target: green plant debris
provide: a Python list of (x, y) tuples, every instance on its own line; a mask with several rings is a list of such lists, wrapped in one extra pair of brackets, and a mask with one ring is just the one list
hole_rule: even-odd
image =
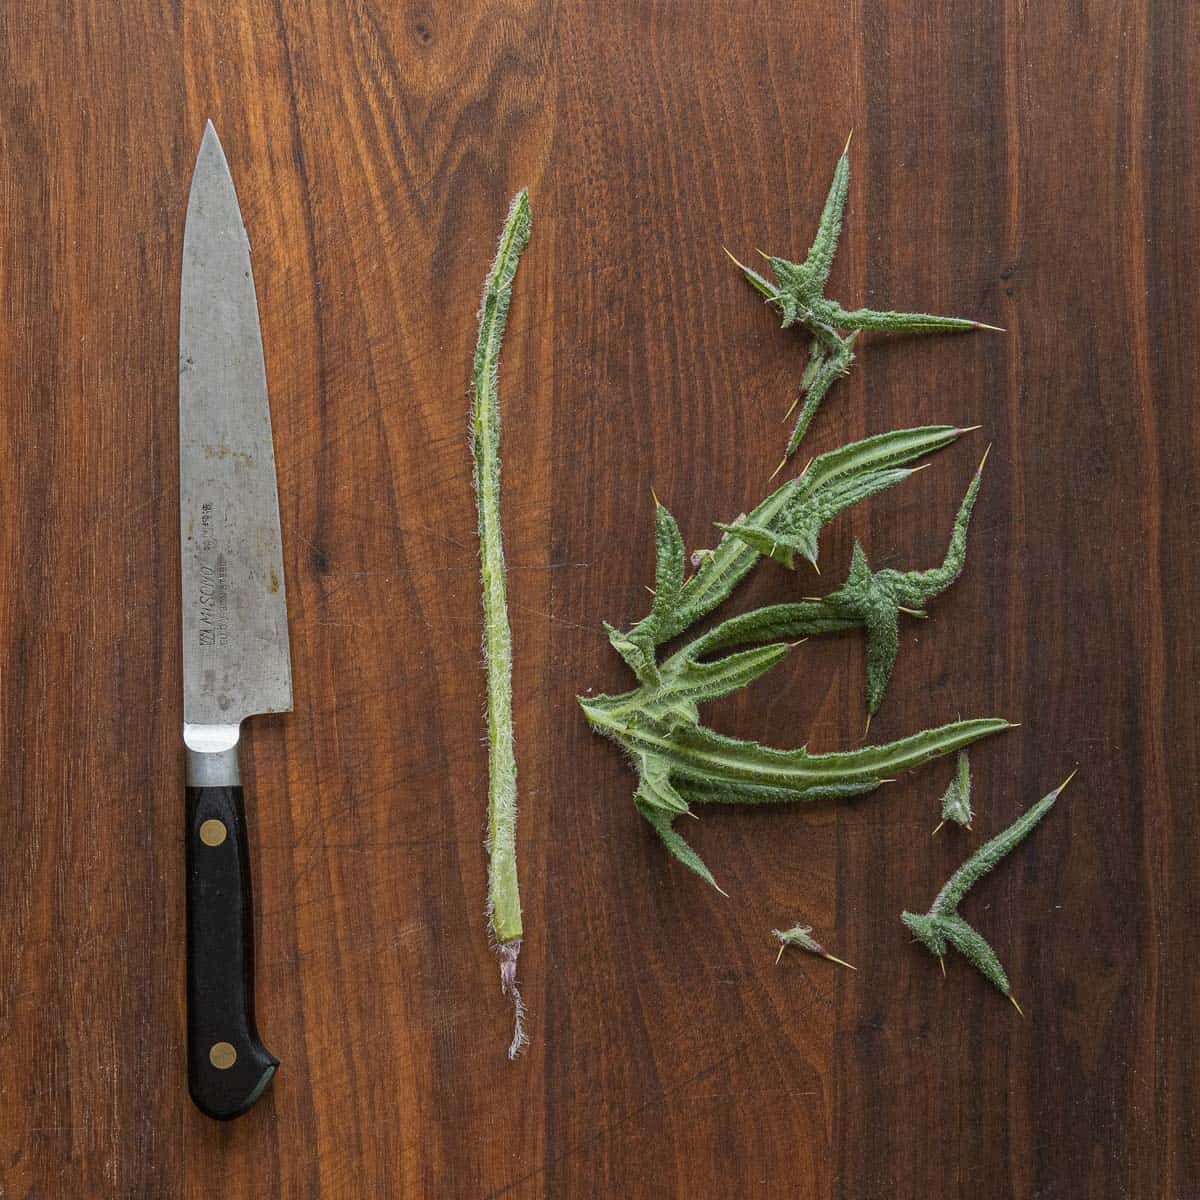
[(1032, 806), (1006, 829), (983, 845), (956, 870), (938, 894), (928, 912), (920, 915), (905, 911), (902, 915), (903, 922), (921, 943), (943, 964), (949, 945), (956, 949), (1021, 1011), (1012, 993), (1009, 980), (995, 953), (985, 939), (958, 914), (958, 906), (973, 886), (1029, 835), (1054, 804), (1073, 776), (1073, 772), (1060, 785)]
[(847, 580), (842, 587), (824, 599), (824, 603), (836, 612), (861, 621), (867, 632), (867, 698), (868, 718), (878, 710), (891, 677), (899, 645), (899, 618), (902, 613), (921, 620), (927, 617), (923, 605), (950, 587), (960, 575), (965, 564), (967, 532), (987, 456), (986, 451), (958, 511), (947, 551), (941, 566), (929, 570), (904, 572), (888, 569), (872, 572), (861, 544), (856, 541)]
[(786, 930), (772, 930), (772, 934), (781, 944), (776, 960), (777, 965), (787, 947), (792, 946), (853, 970), (858, 970), (853, 965), (831, 954), (811, 936), (813, 927), (798, 923)]
[[(952, 584), (964, 566), (967, 528), (981, 478), (978, 470), (962, 502), (943, 564), (929, 571), (870, 571), (862, 546), (856, 546), (847, 583), (827, 597), (764, 607), (724, 621), (663, 657), (662, 646), (692, 629), (722, 604), (764, 556), (792, 569), (798, 557), (816, 567), (822, 528), (847, 507), (898, 485), (920, 468), (916, 461), (953, 443), (966, 429), (943, 424), (878, 434), (820, 455), (746, 514), (717, 526), (723, 533), (716, 546), (693, 554), (689, 575), (685, 547), (676, 520), (655, 495), (656, 576), (650, 612), (626, 631), (604, 624), (611, 643), (636, 677), (637, 688), (619, 695), (580, 696), (578, 700), (593, 730), (619, 743), (639, 776), (634, 805), (676, 859), (716, 888), (714, 875), (673, 826), (676, 818), (703, 803), (765, 803), (843, 799), (871, 792), (896, 773), (957, 752), (978, 739), (1009, 727), (1000, 717), (960, 720), (883, 745), (825, 754), (775, 748), (723, 735), (701, 723), (699, 705), (743, 688), (781, 662), (798, 642), (816, 635), (865, 627), (868, 639), (868, 708), (876, 711), (897, 655), (899, 612), (925, 616), (920, 606)], [(803, 265), (772, 258), (778, 286), (743, 267), (752, 284), (782, 309), (784, 326), (801, 323), (814, 334), (814, 361), (822, 371), (839, 360), (848, 365), (854, 332), (867, 328), (915, 330), (975, 328), (976, 322), (914, 314), (847, 311), (821, 296), (839, 234), (848, 181), (848, 157), (843, 151), (815, 243)], [(812, 384), (789, 456), (823, 395)]]
[(512, 715), (512, 647), (506, 597), (505, 565), (500, 514), (500, 424), (498, 385), (500, 355), (514, 281), (522, 251), (528, 243), (532, 226), (528, 192), (522, 189), (512, 201), (494, 261), (486, 279), (479, 315), (479, 331), (473, 366), (472, 448), (479, 529), (486, 673), (489, 764), (487, 849), (489, 858), (488, 915), (491, 935), (499, 955), (502, 991), (513, 999), (514, 1030), (508, 1054), (513, 1059), (527, 1042), (522, 1001), (516, 978), (516, 966), (523, 935), (516, 857), (517, 784)]
[[(793, 454), (808, 429), (827, 391), (838, 378), (847, 374), (855, 358), (854, 345), (861, 330), (917, 333), (984, 329), (1000, 331), (998, 327), (971, 320), (920, 313), (905, 313), (864, 309), (848, 310), (823, 295), (840, 236), (850, 179), (848, 138), (837, 165), (814, 241), (803, 263), (795, 263), (779, 257), (764, 255), (775, 278), (774, 283), (729, 255), (753, 287), (780, 312), (783, 328), (799, 325), (812, 336), (809, 360), (801, 380), (800, 395), (804, 401), (787, 446), (784, 462)], [(800, 403), (799, 397), (788, 414)]]
[(942, 798), (941, 807), (941, 822), (932, 832), (935, 836), (946, 822), (952, 822), (970, 830), (973, 817), (970, 800), (971, 796), (971, 776), (968, 755), (965, 750), (958, 753), (955, 773)]

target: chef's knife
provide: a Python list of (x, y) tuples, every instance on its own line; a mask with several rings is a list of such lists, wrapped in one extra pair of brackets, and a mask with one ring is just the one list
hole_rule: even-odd
[(186, 832), (187, 886), (187, 1001), (189, 1090), (196, 1105), (211, 1117), (226, 1120), (247, 1111), (269, 1085), (279, 1062), (260, 1042), (254, 1015), (252, 907), (248, 847), (238, 763), (239, 726), (249, 715), (291, 711), (292, 690), (276, 477), (261, 334), (247, 238), (225, 155), (211, 122), (206, 127), (193, 173), (184, 236), (180, 315), (180, 475), (182, 576), (183, 734), (187, 755)]

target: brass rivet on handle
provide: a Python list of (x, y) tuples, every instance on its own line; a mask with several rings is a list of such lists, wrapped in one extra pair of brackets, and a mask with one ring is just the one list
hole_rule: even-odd
[(237, 1053), (233, 1045), (223, 1040), (212, 1045), (209, 1052), (209, 1058), (212, 1065), (219, 1070), (227, 1070), (235, 1064), (237, 1057)]
[[(206, 846), (215, 847), (221, 845), (227, 838), (227, 829), (224, 823), (218, 819), (208, 819), (201, 823), (199, 834), (201, 840)], [(226, 1043), (219, 1043), (219, 1045), (226, 1045)]]

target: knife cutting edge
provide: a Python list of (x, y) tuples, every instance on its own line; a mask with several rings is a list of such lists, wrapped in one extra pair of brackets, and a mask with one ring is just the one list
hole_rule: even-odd
[(184, 236), (180, 310), (180, 483), (183, 679), (183, 732), (187, 761), (186, 826), (188, 1076), (191, 1098), (205, 1114), (224, 1121), (247, 1111), (267, 1088), (279, 1063), (259, 1040), (254, 1011), (253, 916), (248, 844), (237, 754), (241, 723), (251, 715), (292, 711), (292, 686), (276, 476), (261, 333), (248, 242), (228, 164), (211, 121), (207, 123), (191, 181)]

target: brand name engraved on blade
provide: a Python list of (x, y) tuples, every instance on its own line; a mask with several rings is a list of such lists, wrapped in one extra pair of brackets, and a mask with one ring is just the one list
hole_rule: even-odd
[[(199, 563), (199, 576), (197, 597), (198, 611), (198, 644), (202, 647), (214, 647), (226, 645), (228, 635), (227, 565), (224, 555), (218, 554), (212, 564), (204, 562)], [(213, 507), (210, 502), (201, 505), (201, 537), (200, 548), (202, 552), (210, 551), (215, 543), (212, 535)]]

